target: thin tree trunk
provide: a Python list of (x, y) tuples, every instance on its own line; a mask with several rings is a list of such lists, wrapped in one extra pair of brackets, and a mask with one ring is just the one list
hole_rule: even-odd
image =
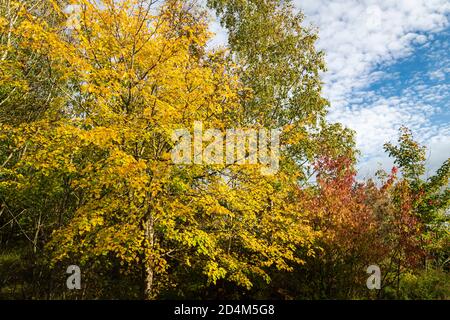
[(396, 289), (397, 299), (399, 299), (400, 291), (400, 279), (401, 263), (401, 259), (400, 256), (398, 260), (397, 271), (397, 287)]
[(154, 221), (153, 216), (150, 212), (147, 219), (145, 223), (145, 241), (146, 239), (145, 266), (144, 293), (144, 297), (146, 300), (150, 300), (154, 298), (153, 290), (154, 286), (154, 281), (153, 260), (150, 253), (152, 249), (154, 244)]

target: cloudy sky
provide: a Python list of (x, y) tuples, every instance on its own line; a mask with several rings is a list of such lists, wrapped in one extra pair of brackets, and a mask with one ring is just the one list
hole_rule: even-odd
[[(320, 39), (317, 47), (325, 51), (328, 70), (323, 76), (325, 96), (330, 100), (332, 107), (329, 117), (331, 121), (340, 122), (356, 131), (357, 135), (357, 145), (362, 153), (359, 166), (361, 178), (372, 175), (379, 167), (390, 168), (392, 164), (383, 151), (382, 144), (388, 141), (396, 141), (398, 128), (403, 124), (411, 128), (417, 139), (428, 147), (427, 173), (431, 175), (450, 154), (450, 1), (446, 0), (294, 0), (296, 6), (306, 14), (306, 25), (312, 25), (318, 28)], [(218, 33), (212, 44), (224, 42), (225, 33), (215, 24), (211, 28)]]

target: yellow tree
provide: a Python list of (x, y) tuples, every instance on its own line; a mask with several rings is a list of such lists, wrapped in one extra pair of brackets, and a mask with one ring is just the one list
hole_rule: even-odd
[(223, 51), (208, 51), (205, 46), (209, 37), (207, 15), (190, 2), (171, 0), (160, 6), (145, 0), (68, 1), (48, 1), (59, 23), (49, 24), (33, 6), (23, 3), (20, 8), (18, 22), (13, 29), (17, 48), (25, 48), (49, 60), (52, 72), (57, 78), (59, 99), (38, 119), (13, 127), (2, 123), (2, 142), (7, 140), (18, 153), (17, 160), (3, 168), (2, 190), (9, 190), (11, 197), (37, 191), (42, 183), (53, 186), (43, 196), (56, 196), (62, 187), (73, 202), (61, 216), (47, 248), (53, 264), (65, 262), (99, 270), (108, 270), (115, 264), (125, 274), (141, 274), (144, 298), (155, 298), (166, 284), (176, 284), (173, 270), (180, 266), (204, 275), (206, 285), (222, 279), (250, 289), (256, 276), (270, 281), (267, 270), (272, 267), (289, 271), (295, 263), (303, 263), (294, 254), (299, 245), (307, 247), (313, 234), (303, 221), (303, 215), (295, 210), (293, 196), (298, 174), (281, 166), (277, 174), (269, 176), (262, 175), (260, 165), (243, 165), (223, 162), (214, 164), (197, 163), (192, 165), (173, 164), (170, 154), (175, 142), (170, 138), (176, 128), (192, 128), (195, 121), (201, 121), (204, 127), (222, 130), (239, 126), (244, 119), (239, 94), (246, 90), (237, 77), (236, 66), (230, 63)]

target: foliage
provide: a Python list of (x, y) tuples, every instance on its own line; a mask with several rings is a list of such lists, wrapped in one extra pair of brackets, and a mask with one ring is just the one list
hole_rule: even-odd
[(437, 299), (448, 300), (450, 297), (450, 280), (448, 272), (444, 272), (443, 270), (435, 269), (423, 270), (418, 274), (412, 274), (408, 273), (403, 276), (400, 288), (400, 294), (399, 298), (403, 299), (420, 300), (439, 300)]
[[(291, 1), (262, 0), (258, 1), (212, 0), (208, 2), (230, 34), (227, 48), (209, 49), (208, 14), (193, 1), (166, 0), (160, 5), (151, 0), (92, 1), (32, 0), (0, 0), (0, 298), (101, 298), (147, 299), (160, 298), (376, 298), (365, 286), (367, 265), (377, 263), (383, 270), (383, 289), (378, 295), (381, 299), (394, 293), (397, 298), (447, 297), (444, 289), (434, 289), (434, 279), (448, 277), (448, 251), (449, 160), (435, 174), (424, 181), (425, 149), (414, 140), (410, 131), (402, 127), (398, 147), (387, 143), (385, 147), (400, 169), (365, 182), (358, 181), (353, 131), (326, 120), (328, 102), (322, 97), (320, 72), (324, 70), (323, 53), (315, 51), (316, 31), (302, 27), (303, 16), (294, 12)], [(262, 175), (259, 165), (233, 163), (180, 165), (171, 162), (174, 129), (191, 128), (196, 120), (206, 128), (281, 128), (280, 170), (274, 175)], [(79, 264), (83, 273), (83, 290), (69, 292), (65, 286), (66, 267)], [(424, 268), (442, 269), (441, 273), (419, 276)], [(66, 9), (79, 7), (75, 17)], [(422, 289), (414, 290), (410, 287), (417, 282)]]

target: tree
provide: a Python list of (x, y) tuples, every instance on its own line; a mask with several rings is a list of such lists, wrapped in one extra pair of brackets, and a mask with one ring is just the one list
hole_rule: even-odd
[[(450, 173), (450, 159), (446, 160), (434, 175), (433, 175), (424, 180), (426, 147), (421, 145), (415, 141), (410, 130), (404, 126), (399, 129), (399, 137), (397, 146), (390, 143), (385, 144), (385, 149), (394, 160), (399, 167), (404, 178), (403, 194), (408, 194), (409, 201), (408, 204), (409, 208), (416, 216), (420, 220), (424, 227), (424, 231), (422, 235), (422, 245), (428, 252), (428, 257), (434, 257), (435, 262), (441, 266), (449, 256), (443, 252), (447, 252), (450, 245), (449, 238), (448, 222), (449, 222), (448, 210), (450, 203), (450, 192), (448, 188)], [(429, 259), (425, 259), (424, 261), (425, 265)]]
[(384, 147), (389, 156), (393, 157), (395, 163), (402, 171), (404, 177), (413, 182), (418, 180), (425, 172), (425, 148), (413, 140), (411, 131), (404, 126), (399, 129), (400, 133), (398, 141), (398, 146), (393, 145), (390, 143), (386, 143)]
[[(204, 48), (209, 35), (204, 13), (192, 4), (169, 0), (158, 10), (148, 1), (127, 0), (123, 1), (81, 2), (80, 21), (69, 29), (65, 23), (67, 16), (61, 5), (52, 1), (52, 15), (60, 16), (59, 24), (50, 24), (30, 6), (22, 5), (20, 12), (20, 22), (14, 30), (19, 50), (26, 48), (51, 62), (52, 72), (57, 75), (59, 103), (44, 111), (41, 117), (14, 127), (2, 123), (3, 143), (16, 152), (18, 160), (5, 167), (1, 184), (3, 197), (20, 212), (26, 209), (26, 217), (46, 212), (40, 218), (45, 230), (40, 226), (36, 243), (45, 244), (49, 260), (55, 267), (78, 263), (85, 272), (90, 287), (82, 291), (88, 296), (107, 296), (108, 272), (121, 280), (126, 276), (139, 284), (143, 298), (156, 298), (165, 287), (184, 281), (176, 276), (186, 269), (201, 274), (201, 286), (213, 284), (221, 279), (249, 289), (255, 278), (270, 279), (266, 270), (270, 267), (287, 270), (300, 261), (294, 254), (297, 246), (307, 247), (313, 234), (289, 200), (297, 179), (297, 173), (284, 169), (274, 176), (262, 176), (258, 167), (234, 165), (174, 165), (170, 160), (172, 130), (180, 127), (189, 128), (198, 119), (205, 127), (227, 128), (245, 125), (240, 95), (243, 87), (235, 67), (225, 57), (223, 51), (209, 52)], [(37, 197), (47, 200), (40, 205), (32, 200)]]
[[(389, 173), (380, 172), (374, 180), (358, 181), (353, 131), (327, 121), (328, 102), (321, 95), (320, 72), (324, 70), (323, 54), (315, 49), (316, 31), (302, 26), (303, 18), (290, 1), (262, 0), (211, 0), (207, 2), (230, 34), (227, 47), (216, 49), (207, 48), (209, 16), (195, 1), (167, 0), (161, 3), (151, 0), (3, 1), (0, 10), (0, 297), (53, 298), (376, 298), (409, 296), (407, 291), (418, 278), (426, 288), (446, 271), (439, 270), (429, 278), (424, 268), (444, 269), (448, 260), (449, 160), (432, 176), (425, 180), (425, 148), (414, 140), (410, 131), (402, 127), (397, 145), (386, 143), (385, 148), (397, 166)], [(382, 289), (378, 295), (366, 291), (366, 271), (369, 264), (378, 264), (382, 271)], [(82, 291), (66, 292), (65, 271), (70, 264), (82, 268)], [(228, 147), (228, 129), (242, 129), (233, 141), (240, 147), (232, 161), (216, 155)], [(262, 148), (276, 158), (276, 170), (269, 171), (266, 162), (249, 163), (255, 144), (260, 161)], [(256, 144), (249, 129), (260, 130), (275, 141), (279, 138), (281, 146)], [(186, 162), (173, 161), (183, 143)]]
[(228, 45), (232, 60), (241, 67), (238, 71), (239, 77), (247, 90), (241, 91), (239, 96), (245, 117), (245, 122), (250, 124), (259, 123), (268, 128), (284, 128), (284, 138), (286, 142), (284, 154), (292, 169), (299, 173), (302, 181), (312, 176), (313, 163), (323, 156), (345, 156), (353, 159), (355, 155), (353, 131), (342, 127), (340, 124), (329, 124), (326, 118), (329, 103), (321, 94), (322, 85), (320, 73), (325, 70), (324, 53), (316, 50), (317, 31), (303, 26), (304, 15), (297, 11), (291, 1), (265, 0), (209, 0), (207, 5), (215, 11), (222, 25), (228, 31)]

